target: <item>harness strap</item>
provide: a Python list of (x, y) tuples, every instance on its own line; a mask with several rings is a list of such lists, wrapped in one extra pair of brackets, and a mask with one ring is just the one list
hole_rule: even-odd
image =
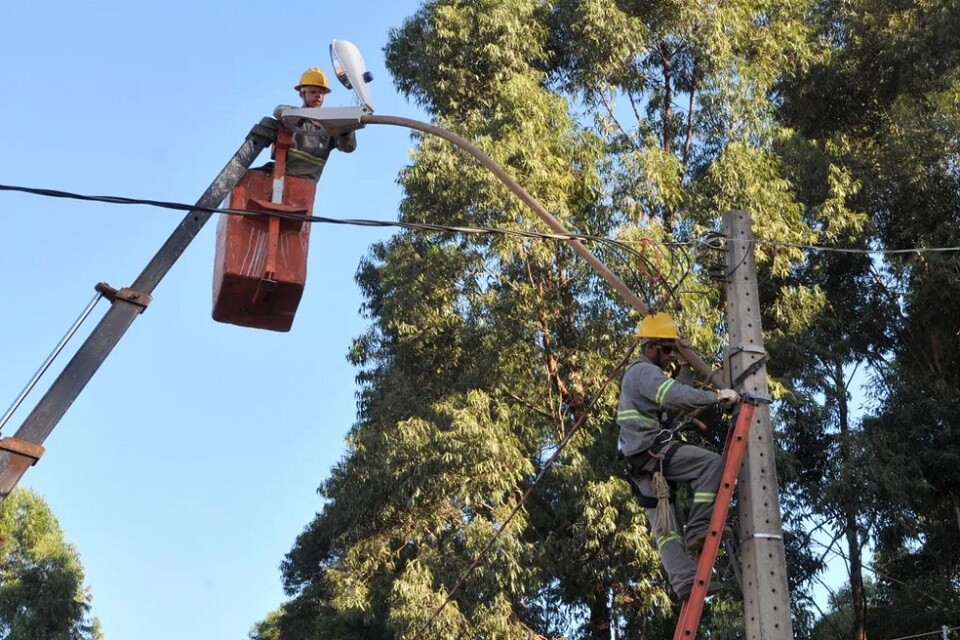
[(666, 477), (670, 463), (678, 450), (685, 442), (674, 440), (667, 444), (666, 451), (662, 453), (663, 457), (661, 467), (661, 471)]
[[(635, 477), (640, 475), (653, 476), (654, 470), (645, 469), (646, 460), (639, 464), (636, 459), (645, 454), (660, 461), (657, 469), (666, 476), (671, 460), (682, 445), (687, 444), (682, 441), (671, 440), (663, 443), (656, 443), (649, 449), (641, 454), (630, 456), (618, 455), (623, 463), (625, 477), (637, 502), (645, 508), (658, 508), (658, 498), (643, 494)], [(675, 483), (669, 481), (670, 491), (669, 503), (675, 503)]]
[[(624, 476), (630, 486), (634, 499), (643, 507), (648, 509), (657, 507), (658, 501), (656, 497), (647, 496), (643, 494), (635, 478), (628, 468), (624, 468)], [(673, 499), (671, 495), (671, 502)]]

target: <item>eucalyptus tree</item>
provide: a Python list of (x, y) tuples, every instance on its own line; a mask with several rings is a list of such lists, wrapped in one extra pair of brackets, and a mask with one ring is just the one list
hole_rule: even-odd
[(98, 640), (102, 637), (98, 619), (90, 617), (90, 591), (84, 587), (84, 572), (76, 549), (66, 542), (57, 520), (41, 497), (25, 488), (17, 488), (0, 506), (0, 635), (7, 640)]
[[(673, 620), (672, 605), (641, 517), (614, 465), (616, 387), (606, 383), (628, 350), (636, 316), (560, 241), (505, 235), (405, 232), (373, 247), (357, 273), (371, 327), (355, 342), (349, 358), (359, 369), (358, 420), (351, 430), (345, 455), (320, 487), (325, 507), (300, 535), (282, 568), (289, 595), (279, 626), (290, 637), (516, 637), (606, 638), (619, 633), (660, 637)], [(719, 289), (708, 277), (713, 244), (701, 242), (727, 208), (750, 208), (755, 214), (759, 257), (767, 287), (767, 319), (776, 331), (805, 329), (827, 301), (817, 282), (795, 283), (795, 273), (809, 265), (800, 249), (772, 242), (809, 243), (856, 232), (864, 217), (847, 207), (846, 194), (828, 183), (801, 196), (791, 181), (790, 149), (803, 141), (776, 120), (779, 82), (816, 62), (807, 0), (710, 2), (581, 0), (432, 0), (391, 33), (385, 54), (397, 88), (442, 124), (478, 144), (572, 230), (609, 241), (590, 245), (655, 307), (673, 311), (700, 350), (717, 355), (724, 340)], [(542, 224), (485, 171), (442, 141), (417, 135), (410, 165), (399, 174), (405, 194), (399, 214), (404, 221), (545, 231)], [(738, 637), (735, 604), (714, 605), (714, 637)], [(575, 426), (579, 428), (547, 474), (541, 473)]]
[[(852, 438), (841, 432), (839, 441), (849, 470), (832, 485), (836, 500), (824, 500), (820, 506), (847, 504), (845, 518), (852, 577), (853, 637), (864, 638), (868, 627), (901, 634), (926, 632), (951, 618), (956, 608), (957, 565), (954, 538), (960, 522), (955, 499), (957, 444), (953, 435), (958, 398), (955, 354), (959, 353), (957, 315), (943, 312), (957, 295), (958, 254), (912, 252), (866, 263), (858, 272), (865, 283), (837, 298), (842, 308), (854, 310), (842, 334), (859, 339), (863, 347), (854, 351), (874, 364), (872, 392), (876, 412)], [(858, 186), (852, 205), (870, 215), (871, 247), (889, 249), (957, 246), (959, 130), (958, 76), (960, 59), (960, 9), (955, 2), (854, 2), (821, 2), (818, 8), (823, 39), (830, 43), (830, 53), (789, 89), (780, 115), (826, 153)], [(869, 540), (875, 545), (876, 597), (869, 613), (881, 621), (867, 624), (863, 580), (853, 571), (861, 565), (859, 550)], [(862, 324), (874, 316), (873, 330)], [(849, 534), (858, 522), (858, 535)]]

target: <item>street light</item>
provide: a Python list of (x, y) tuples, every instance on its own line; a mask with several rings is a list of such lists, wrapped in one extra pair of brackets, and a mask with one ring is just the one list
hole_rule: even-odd
[(352, 90), (360, 102), (360, 106), (350, 107), (314, 107), (285, 109), (280, 114), (280, 120), (288, 127), (298, 130), (294, 123), (301, 118), (306, 118), (321, 124), (328, 134), (339, 135), (362, 128), (364, 124), (361, 118), (374, 112), (369, 84), (374, 80), (372, 74), (367, 70), (362, 55), (354, 44), (346, 40), (333, 40), (330, 46), (330, 54), (336, 77), (348, 89)]
[(357, 47), (352, 43), (346, 40), (333, 40), (330, 46), (330, 54), (336, 77), (346, 88), (354, 91), (364, 107), (371, 113), (374, 111), (369, 86), (373, 79), (372, 75), (366, 68), (365, 62)]

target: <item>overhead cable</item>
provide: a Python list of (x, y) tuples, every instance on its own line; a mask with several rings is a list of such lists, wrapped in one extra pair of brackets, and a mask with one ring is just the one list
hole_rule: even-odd
[[(581, 234), (541, 232), (519, 229), (459, 226), (363, 219), (342, 219), (275, 212), (261, 212), (224, 208), (212, 208), (183, 203), (116, 196), (95, 196), (50, 189), (7, 185), (0, 184), (0, 191), (20, 192), (40, 196), (117, 204), (140, 205), (184, 211), (199, 211), (246, 216), (270, 216), (301, 220), (317, 223), (379, 227), (394, 227), (417, 230), (471, 234), (487, 234), (568, 241), (573, 240), (596, 242), (623, 249), (635, 256), (643, 256), (627, 242), (604, 237)], [(920, 247), (893, 249), (863, 249), (807, 244), (761, 239), (744, 240), (724, 238), (716, 233), (707, 238), (683, 242), (667, 242), (662, 244), (671, 247), (703, 245), (716, 250), (720, 242), (751, 242), (758, 245), (775, 246), (825, 252), (863, 254), (908, 254), (960, 252), (960, 246), (946, 247)]]
[(956, 252), (960, 251), (960, 246), (948, 247), (920, 247), (901, 249), (864, 249), (805, 244), (755, 238), (751, 240), (728, 239), (724, 242), (743, 242), (769, 246), (804, 249), (814, 251), (855, 254), (882, 254), (887, 255), (933, 253), (938, 252), (943, 253)]
[(300, 214), (280, 212), (253, 211), (237, 209), (204, 207), (185, 203), (116, 196), (95, 196), (50, 189), (14, 186), (0, 184), (0, 191), (20, 192), (47, 197), (114, 204), (139, 205), (183, 211), (199, 211), (251, 217), (274, 217), (316, 223), (376, 227), (391, 227), (436, 232), (447, 232), (478, 235), (485, 234), (566, 241), (571, 240), (589, 241), (612, 246), (625, 250), (635, 256), (640, 255), (634, 248), (623, 242), (604, 237), (570, 233), (566, 234), (526, 230), (483, 227), (479, 226), (475, 227), (367, 219), (342, 219), (319, 216), (305, 216)]
[(944, 633), (944, 631), (948, 632), (960, 629), (960, 627), (953, 627), (951, 628), (942, 628), (937, 630), (913, 635), (905, 636), (898, 637), (890, 640), (907, 640), (934, 635), (940, 635)]

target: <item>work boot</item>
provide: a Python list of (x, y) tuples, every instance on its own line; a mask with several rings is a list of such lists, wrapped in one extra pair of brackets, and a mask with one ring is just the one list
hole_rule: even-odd
[[(723, 584), (716, 580), (712, 580), (707, 588), (706, 597), (713, 595), (723, 590)], [(682, 601), (686, 601), (689, 597), (693, 588), (693, 583), (680, 588), (677, 590), (677, 594)]]
[[(687, 542), (687, 549), (694, 554), (698, 554), (703, 548), (708, 531), (703, 533)], [(732, 529), (728, 526), (724, 526), (721, 537), (721, 541), (729, 539), (732, 537)]]

